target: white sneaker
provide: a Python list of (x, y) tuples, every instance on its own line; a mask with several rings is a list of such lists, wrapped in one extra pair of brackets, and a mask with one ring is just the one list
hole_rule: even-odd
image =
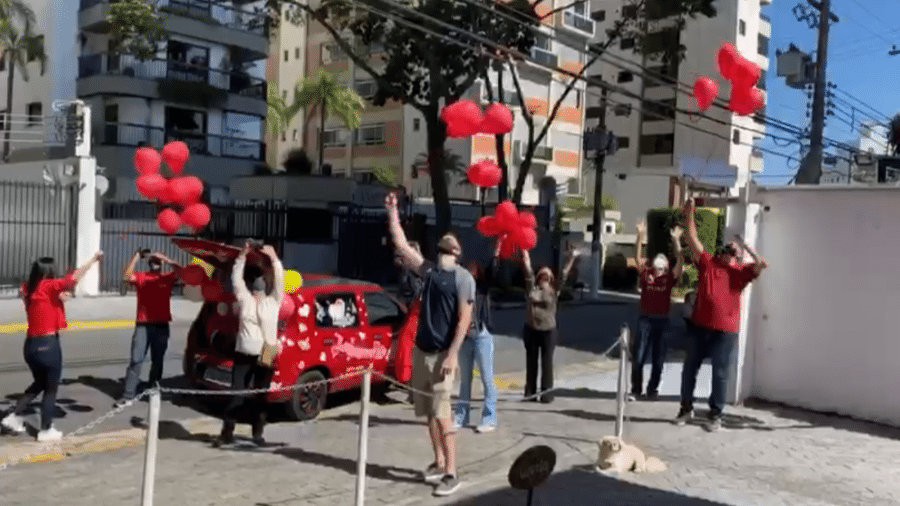
[(4, 418), (0, 421), (0, 425), (4, 429), (16, 434), (20, 434), (26, 431), (24, 420), (22, 417), (12, 414), (10, 414)]
[(55, 428), (51, 426), (49, 429), (38, 432), (37, 437), (37, 442), (44, 442), (57, 441), (62, 439), (63, 434)]
[(476, 427), (476, 432), (481, 433), (485, 433), (492, 432), (496, 429), (496, 425), (488, 424), (483, 424)]

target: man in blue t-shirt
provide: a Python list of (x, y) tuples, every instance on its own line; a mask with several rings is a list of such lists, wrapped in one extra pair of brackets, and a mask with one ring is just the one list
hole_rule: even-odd
[(452, 421), (451, 400), (459, 350), (472, 323), (472, 315), (475, 296), (475, 282), (473, 276), (459, 264), (461, 245), (453, 233), (445, 233), (438, 242), (438, 258), (436, 263), (425, 261), (420, 253), (409, 244), (400, 222), (396, 196), (392, 193), (385, 199), (390, 231), (396, 251), (407, 267), (418, 273), (422, 279), (421, 304), (415, 344), (412, 354), (412, 373), (411, 384), (416, 416), (427, 417), (430, 436), (436, 460), (424, 472), (425, 481), (436, 486), (435, 496), (448, 496), (461, 486), (456, 471), (454, 430)]

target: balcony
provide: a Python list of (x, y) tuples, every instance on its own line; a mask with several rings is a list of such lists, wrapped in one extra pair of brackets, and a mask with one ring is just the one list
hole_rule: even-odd
[[(268, 52), (268, 23), (264, 14), (244, 10), (210, 0), (150, 0), (163, 14), (164, 29), (170, 33), (181, 34), (230, 46), (235, 46), (249, 51), (248, 60), (265, 59)], [(104, 33), (109, 30), (108, 18), (110, 2), (115, 4), (117, 0), (80, 0), (79, 25), (83, 31)]]
[(130, 55), (95, 54), (78, 57), (78, 69), (77, 96), (84, 97), (107, 94), (142, 97), (194, 103), (204, 101), (201, 105), (264, 117), (267, 111), (266, 102), (266, 82), (242, 73), (226, 72), (173, 60), (140, 60)]
[(571, 10), (566, 10), (561, 13), (561, 27), (570, 28), (582, 34), (593, 37), (595, 33), (595, 24), (593, 20), (586, 16), (575, 12)]
[[(548, 50), (537, 47), (532, 47), (531, 56), (534, 61), (533, 64), (543, 70), (549, 71), (554, 70), (558, 63), (558, 56)], [(548, 69), (544, 66), (552, 67)]]
[(541, 146), (536, 146), (533, 157), (536, 160), (553, 161), (553, 150), (551, 147)]

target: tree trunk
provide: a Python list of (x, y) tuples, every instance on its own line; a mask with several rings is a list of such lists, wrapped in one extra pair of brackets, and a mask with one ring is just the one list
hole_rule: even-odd
[[(508, 199), (509, 180), (509, 171), (506, 157), (505, 146), (505, 135), (495, 135), (495, 147), (497, 155), (497, 163), (501, 170), (501, 181), (498, 190), (498, 201), (503, 201)], [(497, 100), (503, 104), (505, 101), (503, 84), (504, 71), (503, 73), (504, 66), (500, 65), (497, 70), (498, 94)]]
[(4, 123), (5, 132), (4, 137), (3, 161), (8, 163), (10, 152), (10, 138), (12, 126), (13, 89), (14, 79), (14, 75), (15, 59), (10, 57), (8, 64), (9, 64), (7, 86), (7, 114)]
[(533, 142), (529, 141), (526, 148), (522, 161), (519, 166), (518, 171), (515, 189), (514, 188), (513, 202), (518, 205), (521, 203), (525, 183), (529, 173), (536, 146)]
[[(324, 132), (326, 120), (326, 113), (327, 107), (326, 100), (324, 97), (321, 104), (320, 117), (320, 123), (318, 143), (318, 161), (319, 167), (318, 174), (322, 174), (324, 163)], [(348, 142), (353, 142), (354, 140), (352, 135)]]
[(439, 119), (437, 108), (433, 108), (425, 114), (427, 134), (428, 166), (433, 197), (434, 201), (436, 225), (438, 233), (442, 233), (450, 229), (451, 219), (451, 213), (446, 176), (444, 169), (444, 146), (446, 138), (445, 124)]

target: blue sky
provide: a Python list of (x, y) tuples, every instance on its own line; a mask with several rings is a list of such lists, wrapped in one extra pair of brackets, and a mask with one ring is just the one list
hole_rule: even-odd
[[(844, 0), (837, 2), (832, 0), (832, 9), (841, 21), (831, 24), (827, 68), (828, 79), (838, 87), (835, 93), (836, 116), (827, 116), (825, 138), (840, 141), (848, 141), (857, 138), (860, 119), (886, 121), (879, 113), (889, 116), (900, 110), (900, 93), (897, 88), (900, 77), (900, 55), (890, 56), (888, 52), (894, 44), (900, 47), (900, 0)], [(773, 0), (771, 4), (763, 7), (763, 13), (771, 17), (772, 33), (769, 50), (770, 68), (767, 74), (767, 116), (801, 127), (808, 125), (806, 91), (793, 89), (784, 84), (784, 79), (777, 76), (775, 49), (786, 50), (791, 42), (809, 54), (816, 50), (817, 30), (809, 28), (805, 21), (797, 21), (792, 9), (801, 2), (811, 9), (805, 0)], [(755, 179), (763, 185), (785, 184), (796, 171), (797, 162), (773, 154), (764, 154), (764, 171)], [(777, 145), (768, 136), (761, 146), (767, 149), (798, 157), (799, 145), (795, 143), (785, 147), (783, 140)], [(767, 132), (788, 136), (783, 132), (767, 125)], [(849, 97), (844, 92), (871, 106), (875, 112)], [(855, 117), (851, 128), (851, 115)]]

